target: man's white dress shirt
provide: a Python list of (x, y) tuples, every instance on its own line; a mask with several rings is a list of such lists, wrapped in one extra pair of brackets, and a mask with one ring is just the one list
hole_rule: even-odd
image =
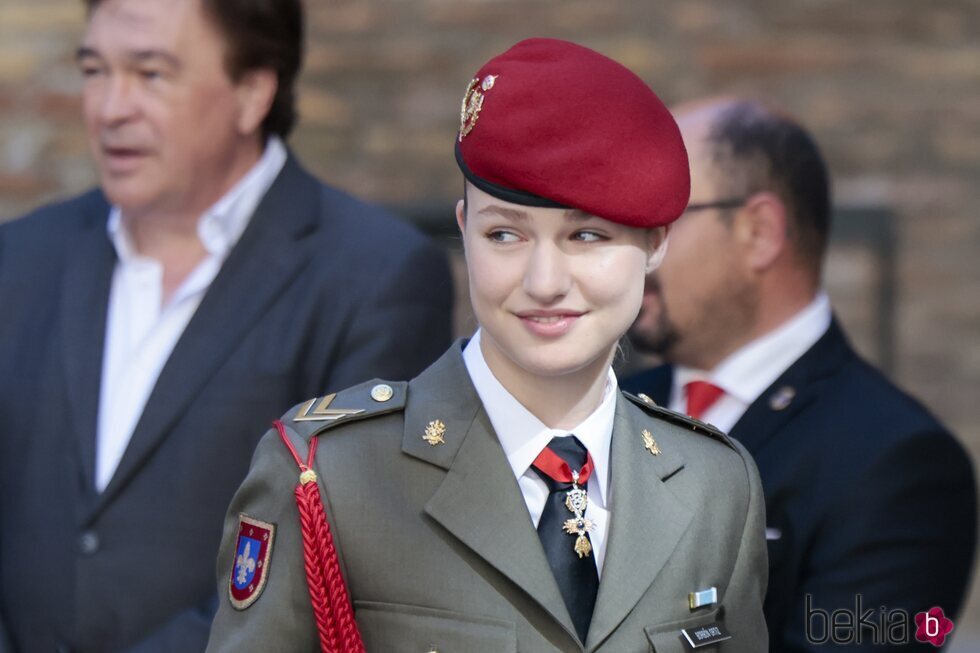
[(103, 492), (117, 468), (163, 367), (228, 255), (245, 230), (258, 204), (282, 169), (287, 157), (285, 147), (279, 138), (269, 138), (261, 158), (239, 182), (201, 216), (197, 224), (197, 234), (208, 255), (193, 269), (164, 306), (163, 299), (163, 266), (159, 261), (139, 254), (116, 206), (110, 210), (107, 229), (118, 258), (112, 277), (106, 325), (97, 427), (95, 482), (97, 491)]
[[(534, 460), (554, 437), (574, 435), (585, 445), (594, 462), (594, 470), (587, 483), (588, 505), (585, 516), (594, 522), (596, 528), (590, 534), (597, 571), (601, 575), (611, 512), (610, 497), (610, 447), (615, 415), (618, 384), (614, 373), (610, 368), (601, 404), (581, 423), (571, 430), (552, 429), (547, 427), (515, 398), (498, 380), (487, 365), (480, 346), (481, 334), (479, 329), (464, 348), (463, 357), (467, 370), (512, 469), (526, 503), (532, 523), (536, 529), (549, 493), (545, 483), (531, 467)], [(569, 546), (573, 547), (574, 539), (569, 535)]]
[(728, 433), (747, 410), (783, 373), (824, 335), (830, 326), (832, 313), (828, 296), (821, 291), (810, 304), (776, 329), (738, 349), (709, 372), (682, 366), (675, 366), (672, 382), (669, 408), (685, 414), (687, 401), (685, 385), (693, 381), (707, 381), (721, 388), (725, 393), (699, 418)]

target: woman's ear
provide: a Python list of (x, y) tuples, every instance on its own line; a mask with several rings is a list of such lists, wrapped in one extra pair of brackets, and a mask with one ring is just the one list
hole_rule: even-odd
[(461, 199), (457, 201), (456, 208), (455, 207), (456, 221), (462, 237), (465, 232), (465, 222), (466, 218), (465, 213), (465, 201)]
[(659, 268), (667, 251), (669, 236), (669, 225), (648, 229), (648, 255), (646, 269), (647, 274)]

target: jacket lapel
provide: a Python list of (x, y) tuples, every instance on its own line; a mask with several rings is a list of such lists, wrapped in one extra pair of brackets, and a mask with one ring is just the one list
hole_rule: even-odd
[(606, 553), (595, 610), (588, 637), (587, 650), (594, 650), (616, 629), (646, 592), (664, 566), (692, 520), (693, 512), (683, 499), (673, 493), (665, 481), (684, 467), (684, 461), (678, 453), (665, 448), (660, 455), (652, 456), (645, 451), (639, 423), (640, 410), (620, 395), (618, 402), (612, 441), (611, 469), (612, 487), (612, 515)]
[(755, 454), (802, 410), (818, 396), (821, 384), (840, 366), (842, 358), (848, 355), (850, 349), (845, 337), (835, 318), (826, 333), (802, 356), (781, 375), (746, 411), (731, 430), (731, 436), (743, 443), (750, 452)]
[(115, 497), (174, 427), (206, 383), (235, 350), (241, 340), (279, 295), (279, 291), (296, 276), (311, 258), (311, 253), (299, 246), (297, 241), (315, 229), (320, 208), (320, 195), (318, 183), (300, 168), (291, 155), (280, 174), (257, 208), (240, 241), (231, 252), (164, 366), (118, 467), (101, 498), (97, 511)]
[(94, 475), (97, 422), (108, 299), (116, 257), (106, 230), (109, 207), (99, 194), (84, 207), (86, 226), (65, 263), (63, 284), (61, 294), (60, 323), (62, 354), (67, 388), (68, 408), (74, 428), (81, 467), (81, 486), (90, 490), (94, 487)]
[[(461, 542), (515, 584), (536, 602), (575, 639), (575, 630), (528, 513), (524, 499), (508, 462), (466, 371), (461, 354), (461, 343), (457, 342), (441, 359), (411, 384), (410, 392), (441, 398), (434, 401), (410, 403), (406, 412), (406, 429), (403, 444), (404, 452), (447, 470), (444, 480), (424, 507), (425, 512)], [(421, 437), (430, 422), (438, 419), (445, 424), (445, 445), (430, 446)]]

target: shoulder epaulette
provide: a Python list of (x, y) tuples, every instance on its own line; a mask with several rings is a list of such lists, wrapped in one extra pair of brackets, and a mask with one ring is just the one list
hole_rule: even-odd
[(383, 381), (376, 379), (347, 389), (340, 392), (313, 398), (295, 407), (284, 416), (283, 421), (291, 425), (293, 429), (308, 439), (327, 430), (349, 422), (363, 420), (403, 410), (406, 404), (408, 383)]
[(712, 425), (683, 414), (658, 405), (648, 396), (643, 394), (634, 395), (623, 390), (623, 395), (652, 415), (666, 420), (676, 425), (713, 438), (737, 450), (735, 446), (727, 435), (716, 427)]

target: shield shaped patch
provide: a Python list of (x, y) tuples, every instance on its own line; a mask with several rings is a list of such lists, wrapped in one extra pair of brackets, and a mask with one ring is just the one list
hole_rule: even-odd
[(257, 600), (264, 588), (268, 578), (269, 565), (275, 533), (275, 525), (258, 520), (242, 513), (239, 517), (239, 529), (229, 584), (229, 595), (232, 606), (239, 610), (245, 610)]

